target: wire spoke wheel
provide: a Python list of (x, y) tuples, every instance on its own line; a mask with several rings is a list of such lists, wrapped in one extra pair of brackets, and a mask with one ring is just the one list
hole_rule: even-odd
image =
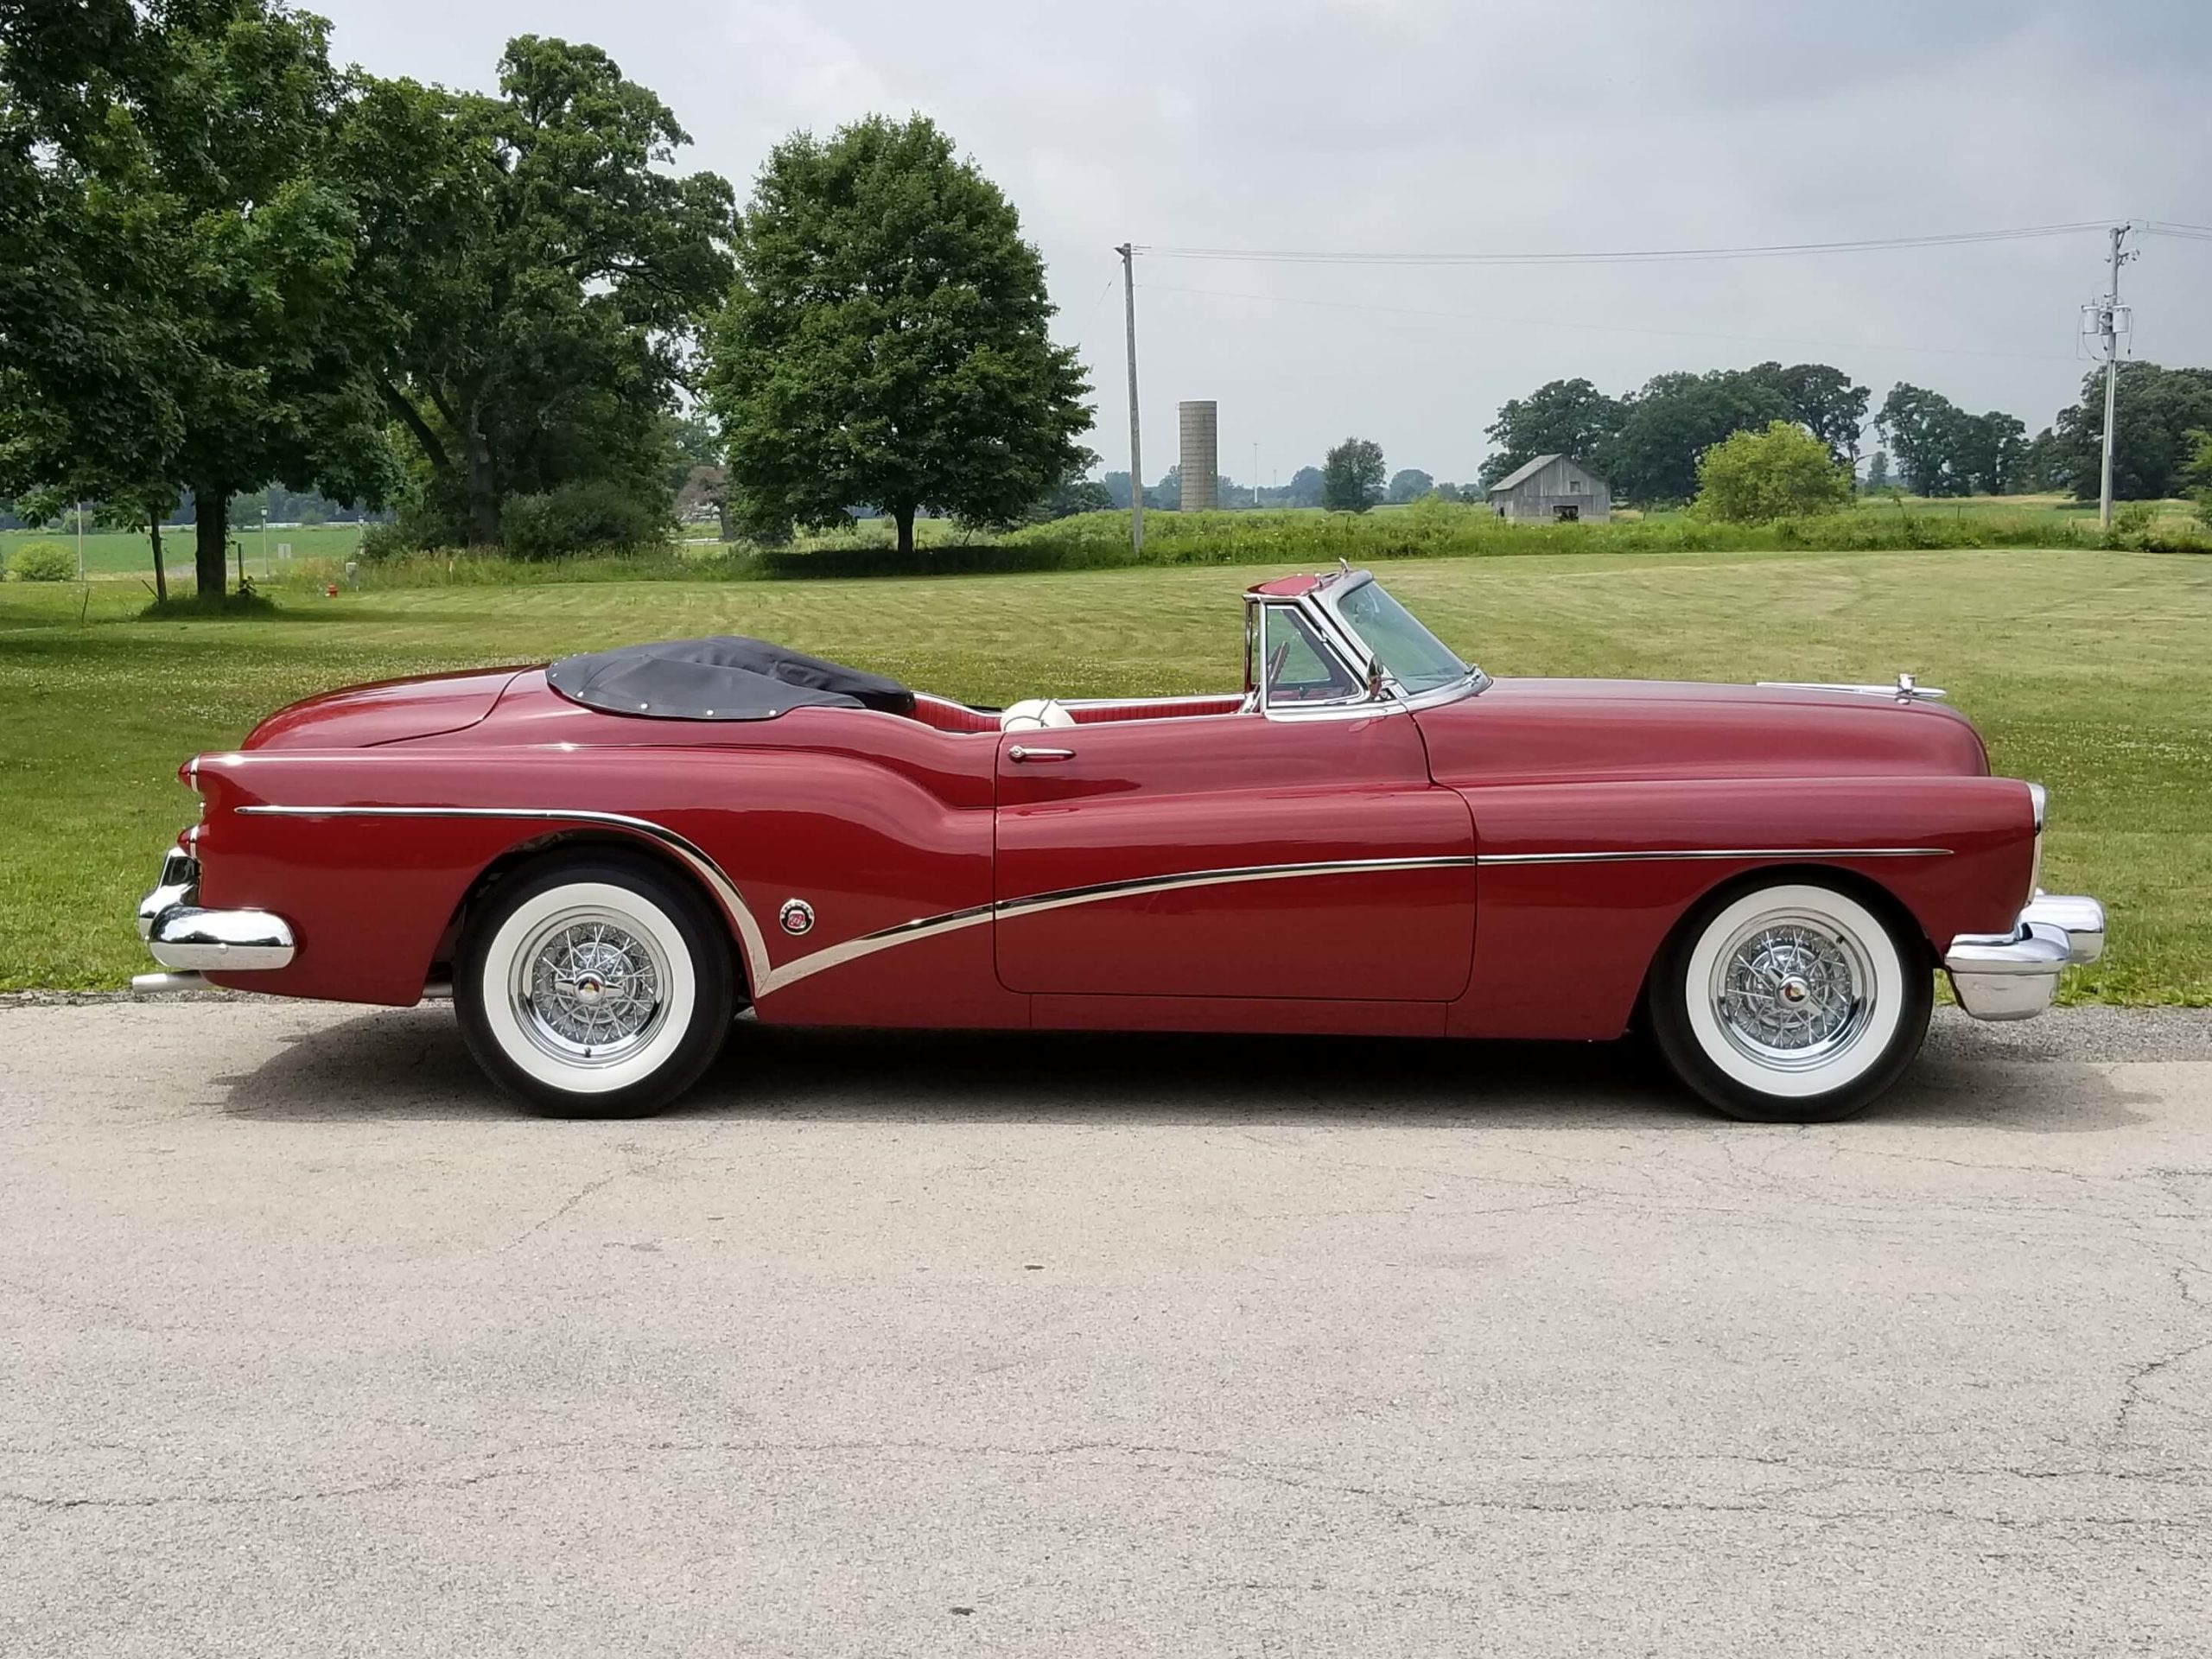
[(1677, 1075), (1705, 1099), (1733, 1116), (1770, 1122), (1830, 1122), (1858, 1112), (1897, 1079), (1922, 1045), (1933, 999), (1933, 976), (1923, 943), (1873, 893), (1863, 899), (1839, 887), (1799, 879), (1733, 889), (1693, 912), (1656, 961), (1648, 988), (1653, 1034)]
[(516, 954), (512, 992), (524, 1032), (556, 1058), (582, 1065), (608, 1065), (626, 1058), (650, 1041), (667, 1012), (662, 989), (669, 982), (668, 960), (650, 936), (632, 932), (618, 915), (582, 908), (543, 924)]
[(467, 924), (454, 976), (457, 1012), (471, 1049), (495, 1081), (540, 1110), (570, 1116), (632, 1116), (665, 1105), (695, 1081), (720, 1049), (732, 1015), (737, 982), (727, 933), (703, 899), (644, 859), (597, 851), (548, 859), (499, 883)]
[(1789, 911), (1754, 918), (1718, 951), (1709, 994), (1720, 1029), (1742, 1053), (1764, 1064), (1783, 1069), (1801, 1069), (1826, 1064), (1850, 1047), (1867, 1028), (1875, 992), (1872, 969), (1859, 944), (1824, 918)]

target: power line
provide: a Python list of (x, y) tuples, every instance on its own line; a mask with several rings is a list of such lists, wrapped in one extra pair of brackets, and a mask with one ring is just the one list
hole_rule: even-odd
[(1839, 351), (1870, 351), (1915, 354), (1960, 355), (2054, 361), (2075, 361), (2075, 353), (2028, 353), (1987, 349), (1884, 345), (1880, 343), (1722, 333), (1701, 330), (1654, 328), (1576, 321), (1513, 317), (1501, 315), (1379, 305), (1146, 283), (1147, 292), (1167, 292), (1428, 318), (1463, 320), (1522, 327), (1552, 327), (1665, 337), (1705, 339), (1746, 344), (1790, 345)]
[(1071, 343), (1079, 349), (1092, 324), (1096, 321), (1097, 313), (1119, 273), (1116, 270), (1109, 273), (1088, 311), (1083, 326)]
[(1154, 257), (1234, 262), (1444, 267), (1639, 264), (1779, 257), (1916, 249), (2018, 241), (2108, 231), (2110, 219), (1984, 231), (1840, 241), (1701, 248), (1644, 249), (1573, 252), (1405, 253), (1235, 249), (1136, 245), (1133, 251)]

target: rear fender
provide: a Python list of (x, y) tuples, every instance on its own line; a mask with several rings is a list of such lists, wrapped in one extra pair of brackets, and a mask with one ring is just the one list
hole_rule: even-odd
[[(197, 768), (206, 812), (198, 842), (204, 904), (267, 909), (290, 920), (300, 948), (289, 968), (219, 982), (284, 995), (398, 1005), (416, 1001), (455, 913), (491, 870), (545, 845), (549, 835), (584, 831), (692, 848), (729, 890), (725, 896), (705, 870), (690, 871), (725, 902), (749, 983), (804, 952), (924, 915), (988, 903), (990, 894), (990, 811), (950, 803), (915, 775), (871, 759), (795, 748), (503, 752), (417, 749), (206, 756)], [(785, 898), (804, 897), (822, 926), (802, 943), (773, 925)], [(602, 822), (547, 822), (548, 812), (643, 820), (652, 831)]]

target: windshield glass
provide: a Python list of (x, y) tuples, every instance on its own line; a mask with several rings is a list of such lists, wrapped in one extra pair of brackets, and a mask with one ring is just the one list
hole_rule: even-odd
[(1407, 693), (1419, 694), (1465, 678), (1471, 670), (1371, 578), (1351, 588), (1337, 599), (1336, 610)]

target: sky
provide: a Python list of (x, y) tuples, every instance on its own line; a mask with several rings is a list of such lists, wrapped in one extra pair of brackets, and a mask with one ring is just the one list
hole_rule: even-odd
[[(524, 31), (596, 42), (669, 104), (695, 141), (681, 164), (724, 174), (745, 198), (768, 149), (795, 128), (823, 134), (869, 112), (927, 112), (1011, 199), (1047, 264), (1059, 340), (1080, 346), (1098, 411), (1090, 442), (1113, 470), (1128, 464), (1127, 378), (1116, 245), (1397, 255), (1597, 252), (1891, 238), (2133, 219), (2212, 226), (2212, 7), (2199, 0), (1182, 0), (1182, 3), (872, 0), (308, 0), (334, 22), (333, 55), (380, 73), (489, 89), (505, 40)], [(1274, 483), (1351, 434), (1380, 442), (1389, 466), (1471, 481), (1500, 403), (1553, 378), (1584, 376), (1617, 395), (1662, 372), (1807, 360), (1834, 362), (1881, 397), (1900, 379), (1935, 388), (1974, 411), (2001, 408), (2037, 430), (2075, 397), (2089, 365), (2079, 339), (2080, 306), (2104, 288), (2106, 236), (2096, 228), (2045, 238), (1809, 257), (1516, 268), (1249, 262), (1140, 254), (1135, 264), (1145, 475), (1155, 480), (1173, 462), (1178, 399), (1217, 401), (1223, 473)], [(2122, 277), (2135, 355), (2169, 364), (2212, 364), (2212, 241), (2147, 236)]]

